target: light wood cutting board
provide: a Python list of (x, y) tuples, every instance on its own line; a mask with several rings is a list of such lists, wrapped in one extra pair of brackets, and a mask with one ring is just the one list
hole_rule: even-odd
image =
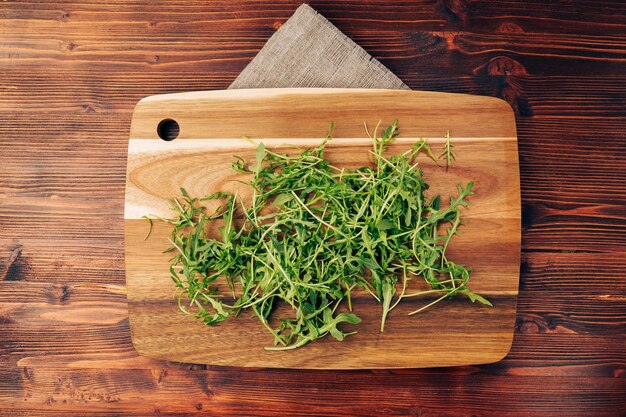
[[(506, 102), (492, 98), (456, 94), (410, 91), (335, 89), (260, 89), (183, 93), (149, 97), (140, 101), (134, 111), (129, 142), (125, 208), (126, 274), (132, 341), (140, 355), (167, 360), (218, 365), (293, 368), (336, 369), (431, 367), (487, 363), (499, 360), (508, 353), (513, 339), (520, 260), (520, 194), (516, 130), (513, 112)], [(470, 208), (463, 213), (467, 223), (449, 248), (450, 259), (473, 267), (469, 288), (493, 301), (492, 309), (459, 297), (414, 316), (405, 315), (432, 299), (406, 299), (389, 315), (384, 333), (379, 332), (381, 307), (368, 297), (355, 297), (354, 310), (364, 320), (358, 326), (359, 333), (339, 342), (329, 336), (292, 351), (264, 351), (274, 338), (248, 313), (211, 328), (179, 312), (168, 268), (170, 255), (161, 253), (168, 245), (169, 227), (157, 222), (149, 238), (143, 241), (149, 227), (142, 215), (170, 216), (165, 199), (178, 196), (180, 186), (198, 198), (216, 190), (246, 190), (232, 180), (240, 178), (229, 168), (234, 154), (253, 159), (254, 146), (241, 139), (242, 134), (285, 152), (295, 149), (288, 145), (311, 146), (318, 144), (334, 120), (336, 138), (328, 145), (326, 155), (334, 164), (356, 166), (371, 163), (363, 123), (389, 125), (395, 117), (399, 120), (400, 138), (390, 152), (406, 150), (419, 136), (429, 138), (432, 147), (438, 152), (449, 129), (458, 159), (448, 171), (422, 157), (421, 162), (433, 194), (454, 195), (456, 183), (476, 182)], [(161, 140), (156, 130), (161, 121), (176, 120), (180, 130), (176, 140)]]

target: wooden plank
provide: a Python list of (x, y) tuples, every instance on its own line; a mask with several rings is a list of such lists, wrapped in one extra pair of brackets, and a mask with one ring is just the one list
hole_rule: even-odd
[[(505, 410), (515, 410), (509, 414), (529, 416), (562, 415), (618, 416), (626, 411), (623, 396), (626, 382), (623, 378), (523, 377), (514, 378), (466, 373), (412, 371), (335, 372), (330, 379), (327, 372), (304, 371), (256, 370), (243, 371), (237, 368), (192, 371), (171, 369), (153, 370), (88, 370), (56, 370), (36, 368), (0, 370), (0, 401), (14, 413), (55, 413), (64, 414), (86, 412), (90, 415), (112, 414), (116, 415), (181, 414), (192, 415), (249, 416), (292, 416), (315, 415), (338, 416), (423, 415), (445, 416), (452, 410), (463, 410), (462, 415), (502, 416), (502, 410), (493, 409), (490, 404), (497, 404)], [(380, 390), (393, 386), (384, 399), (380, 399)], [(450, 396), (451, 386), (464, 387)], [(294, 386), (300, 394), (294, 395)]]
[[(597, 4), (585, 2), (573, 11), (570, 3), (566, 6), (538, 4), (523, 5), (518, 2), (493, 6), (486, 2), (441, 2), (427, 3), (383, 6), (366, 2), (350, 9), (350, 17), (345, 16), (345, 6), (323, 4), (325, 13), (349, 36), (397, 73), (435, 74), (452, 63), (466, 74), (488, 61), (504, 56), (512, 56), (530, 73), (543, 74), (542, 69), (549, 65), (552, 73), (576, 75), (580, 73), (623, 74), (624, 63), (621, 58), (624, 44), (623, 31), (624, 11), (618, 4)], [(300, 3), (288, 0), (269, 7), (248, 4), (234, 8), (229, 2), (190, 8), (174, 2), (162, 10), (138, 10), (131, 8), (102, 7), (99, 3), (75, 3), (48, 6), (29, 12), (18, 6), (14, 6), (21, 19), (5, 20), (7, 38), (24, 63), (45, 67), (48, 62), (62, 61), (61, 65), (89, 64), (95, 58), (110, 65), (180, 67), (199, 68), (209, 63), (212, 68), (241, 70), (265, 41), (288, 17)], [(581, 10), (594, 10), (594, 19), (576, 18)], [(177, 43), (175, 49), (168, 40), (183, 35), (187, 41)], [(201, 30), (209, 20), (215, 30)], [(377, 22), (376, 27), (362, 23)], [(596, 65), (601, 58), (603, 65)]]
[[(125, 213), (125, 237), (128, 296), (133, 343), (140, 353), (149, 357), (187, 362), (229, 365), (337, 369), (459, 365), (490, 362), (501, 359), (510, 348), (518, 283), (520, 214), (515, 126), (510, 107), (503, 102), (482, 97), (432, 93), (380, 90), (287, 89), (283, 90), (256, 89), (189, 93), (149, 97), (136, 105), (130, 132)], [(475, 194), (463, 235), (450, 246), (450, 257), (473, 268), (472, 288), (492, 298), (497, 306), (492, 309), (482, 309), (468, 303), (456, 302), (434, 312), (426, 312), (418, 322), (405, 315), (426, 301), (413, 299), (402, 304), (390, 319), (386, 333), (379, 332), (379, 308), (366, 296), (354, 298), (355, 310), (363, 320), (358, 327), (359, 333), (341, 344), (323, 340), (292, 352), (271, 352), (261, 349), (271, 341), (266, 331), (253, 316), (244, 314), (212, 328), (179, 313), (169, 272), (169, 254), (164, 254), (170, 227), (156, 226), (147, 242), (144, 215), (170, 216), (165, 199), (177, 194), (182, 185), (192, 195), (200, 196), (219, 190), (237, 191), (246, 201), (252, 192), (233, 180), (242, 179), (229, 168), (234, 154), (251, 159), (255, 147), (237, 137), (243, 135), (262, 139), (269, 148), (281, 147), (281, 152), (294, 152), (293, 148), (279, 145), (311, 146), (319, 142), (331, 119), (335, 122), (335, 138), (324, 154), (335, 165), (363, 166), (371, 162), (367, 150), (370, 145), (363, 128), (363, 121), (375, 126), (378, 117), (389, 122), (397, 117), (404, 135), (389, 152), (402, 153), (420, 136), (433, 137), (445, 127), (453, 133), (457, 160), (447, 173), (432, 162), (421, 162), (433, 191), (452, 193), (457, 183), (476, 181)], [(156, 127), (163, 119), (175, 119), (180, 127), (180, 136), (171, 143), (158, 139)], [(463, 347), (463, 353), (440, 351), (440, 345)], [(442, 146), (443, 139), (433, 139), (433, 146)], [(442, 332), (438, 323), (446, 323), (446, 331)]]
[[(125, 286), (121, 285), (99, 284), (80, 284), (64, 285), (14, 281), (0, 283), (0, 323), (0, 340), (6, 341), (0, 348), (0, 357), (10, 358), (12, 366), (44, 367), (153, 369), (179, 367), (176, 363), (151, 360), (139, 356), (133, 348), (130, 338)], [(580, 282), (573, 282), (546, 289), (546, 278), (542, 278), (542, 288), (526, 289), (518, 303), (517, 329), (510, 355), (498, 364), (472, 368), (466, 372), (479, 373), (539, 376), (570, 375), (620, 376), (626, 368), (626, 359), (621, 356), (626, 325), (625, 311), (619, 308), (625, 296), (609, 295), (595, 284), (593, 275), (582, 275)], [(562, 254), (548, 269), (552, 274), (566, 267), (580, 254)], [(542, 272), (531, 270), (522, 275), (532, 281), (542, 277)], [(592, 264), (602, 263), (603, 255), (585, 254)], [(541, 256), (546, 254), (537, 253), (530, 257)], [(581, 290), (588, 294), (582, 297)], [(75, 340), (84, 341), (78, 345)]]
[[(27, 113), (33, 108), (41, 108), (50, 111), (66, 111), (66, 116), (96, 120), (113, 112), (125, 122), (130, 121), (131, 111), (138, 100), (153, 93), (169, 93), (194, 90), (225, 89), (238, 73), (212, 69), (202, 72), (197, 70), (159, 67), (146, 69), (139, 67), (129, 68), (122, 73), (103, 73), (95, 80), (87, 68), (73, 66), (67, 70), (72, 74), (73, 90), (68, 92), (64, 73), (48, 73), (45, 67), (31, 67), (27, 75), (19, 68), (7, 67), (4, 73), (8, 87), (0, 100), (0, 109), (11, 109), (13, 114)], [(524, 101), (526, 116), (615, 117), (624, 116), (623, 97), (625, 77), (620, 74), (602, 76), (598, 75), (540, 75), (521, 70), (517, 61), (503, 58), (483, 61), (483, 65), (472, 71), (464, 72), (458, 68), (449, 73), (407, 73), (403, 79), (415, 90), (463, 93), (500, 97), (504, 99)], [(127, 140), (127, 132), (111, 129), (110, 134)], [(42, 87), (47, 90), (49, 97), (44, 101), (37, 99)], [(92, 144), (105, 146), (109, 141), (100, 141)], [(101, 92), (97, 96), (91, 92), (96, 88)], [(575, 136), (578, 129), (572, 129), (570, 133)], [(105, 101), (104, 97), (112, 97), (113, 101)], [(100, 126), (98, 132), (105, 131), (104, 126)], [(611, 126), (599, 125), (600, 130)], [(56, 119), (59, 124), (64, 120)], [(55, 121), (51, 118), (45, 122)]]

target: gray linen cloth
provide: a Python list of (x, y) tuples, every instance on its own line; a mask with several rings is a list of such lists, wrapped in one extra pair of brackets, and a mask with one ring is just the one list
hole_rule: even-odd
[(327, 88), (362, 88), (409, 89), (401, 80), (307, 4), (302, 4), (290, 18), (276, 32), (268, 41), (257, 55), (228, 88), (232, 89), (253, 88), (275, 88), (298, 87)]

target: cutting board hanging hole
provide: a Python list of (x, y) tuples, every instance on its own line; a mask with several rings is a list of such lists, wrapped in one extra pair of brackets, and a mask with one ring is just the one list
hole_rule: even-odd
[(164, 119), (158, 124), (157, 129), (157, 133), (160, 138), (166, 141), (171, 141), (177, 138), (180, 132), (180, 127), (177, 121), (170, 119)]

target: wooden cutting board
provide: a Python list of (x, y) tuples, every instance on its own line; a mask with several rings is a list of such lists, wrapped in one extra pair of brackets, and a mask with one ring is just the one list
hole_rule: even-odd
[[(431, 367), (488, 363), (500, 360), (508, 353), (513, 339), (520, 260), (520, 193), (516, 130), (513, 112), (506, 102), (493, 98), (432, 92), (340, 89), (258, 89), (183, 93), (149, 97), (140, 101), (134, 110), (129, 143), (125, 209), (126, 272), (132, 341), (140, 355), (167, 360), (218, 365), (264, 367), (332, 369)], [(327, 131), (331, 120), (335, 122), (335, 137), (324, 154), (336, 164), (363, 165), (370, 163), (369, 146), (362, 123), (389, 125), (395, 117), (399, 119), (400, 139), (390, 152), (405, 150), (419, 137), (430, 138), (431, 147), (440, 151), (447, 129), (453, 138), (457, 159), (450, 170), (420, 159), (433, 193), (454, 194), (456, 183), (476, 182), (470, 208), (464, 212), (466, 224), (449, 249), (450, 259), (473, 267), (470, 288), (492, 300), (492, 308), (459, 297), (414, 316), (405, 315), (432, 299), (408, 299), (389, 315), (384, 333), (379, 332), (381, 307), (367, 296), (354, 299), (355, 309), (363, 320), (358, 326), (359, 333), (340, 342), (328, 337), (292, 351), (265, 351), (274, 338), (248, 313), (211, 328), (179, 312), (168, 268), (170, 255), (161, 252), (168, 246), (169, 227), (157, 222), (149, 238), (143, 241), (149, 227), (142, 215), (171, 216), (164, 199), (178, 196), (181, 185), (198, 198), (216, 190), (244, 190), (230, 167), (234, 154), (253, 159), (254, 146), (241, 139), (242, 134), (287, 153), (290, 145), (317, 145)], [(159, 135), (177, 138), (170, 141), (161, 140)]]

